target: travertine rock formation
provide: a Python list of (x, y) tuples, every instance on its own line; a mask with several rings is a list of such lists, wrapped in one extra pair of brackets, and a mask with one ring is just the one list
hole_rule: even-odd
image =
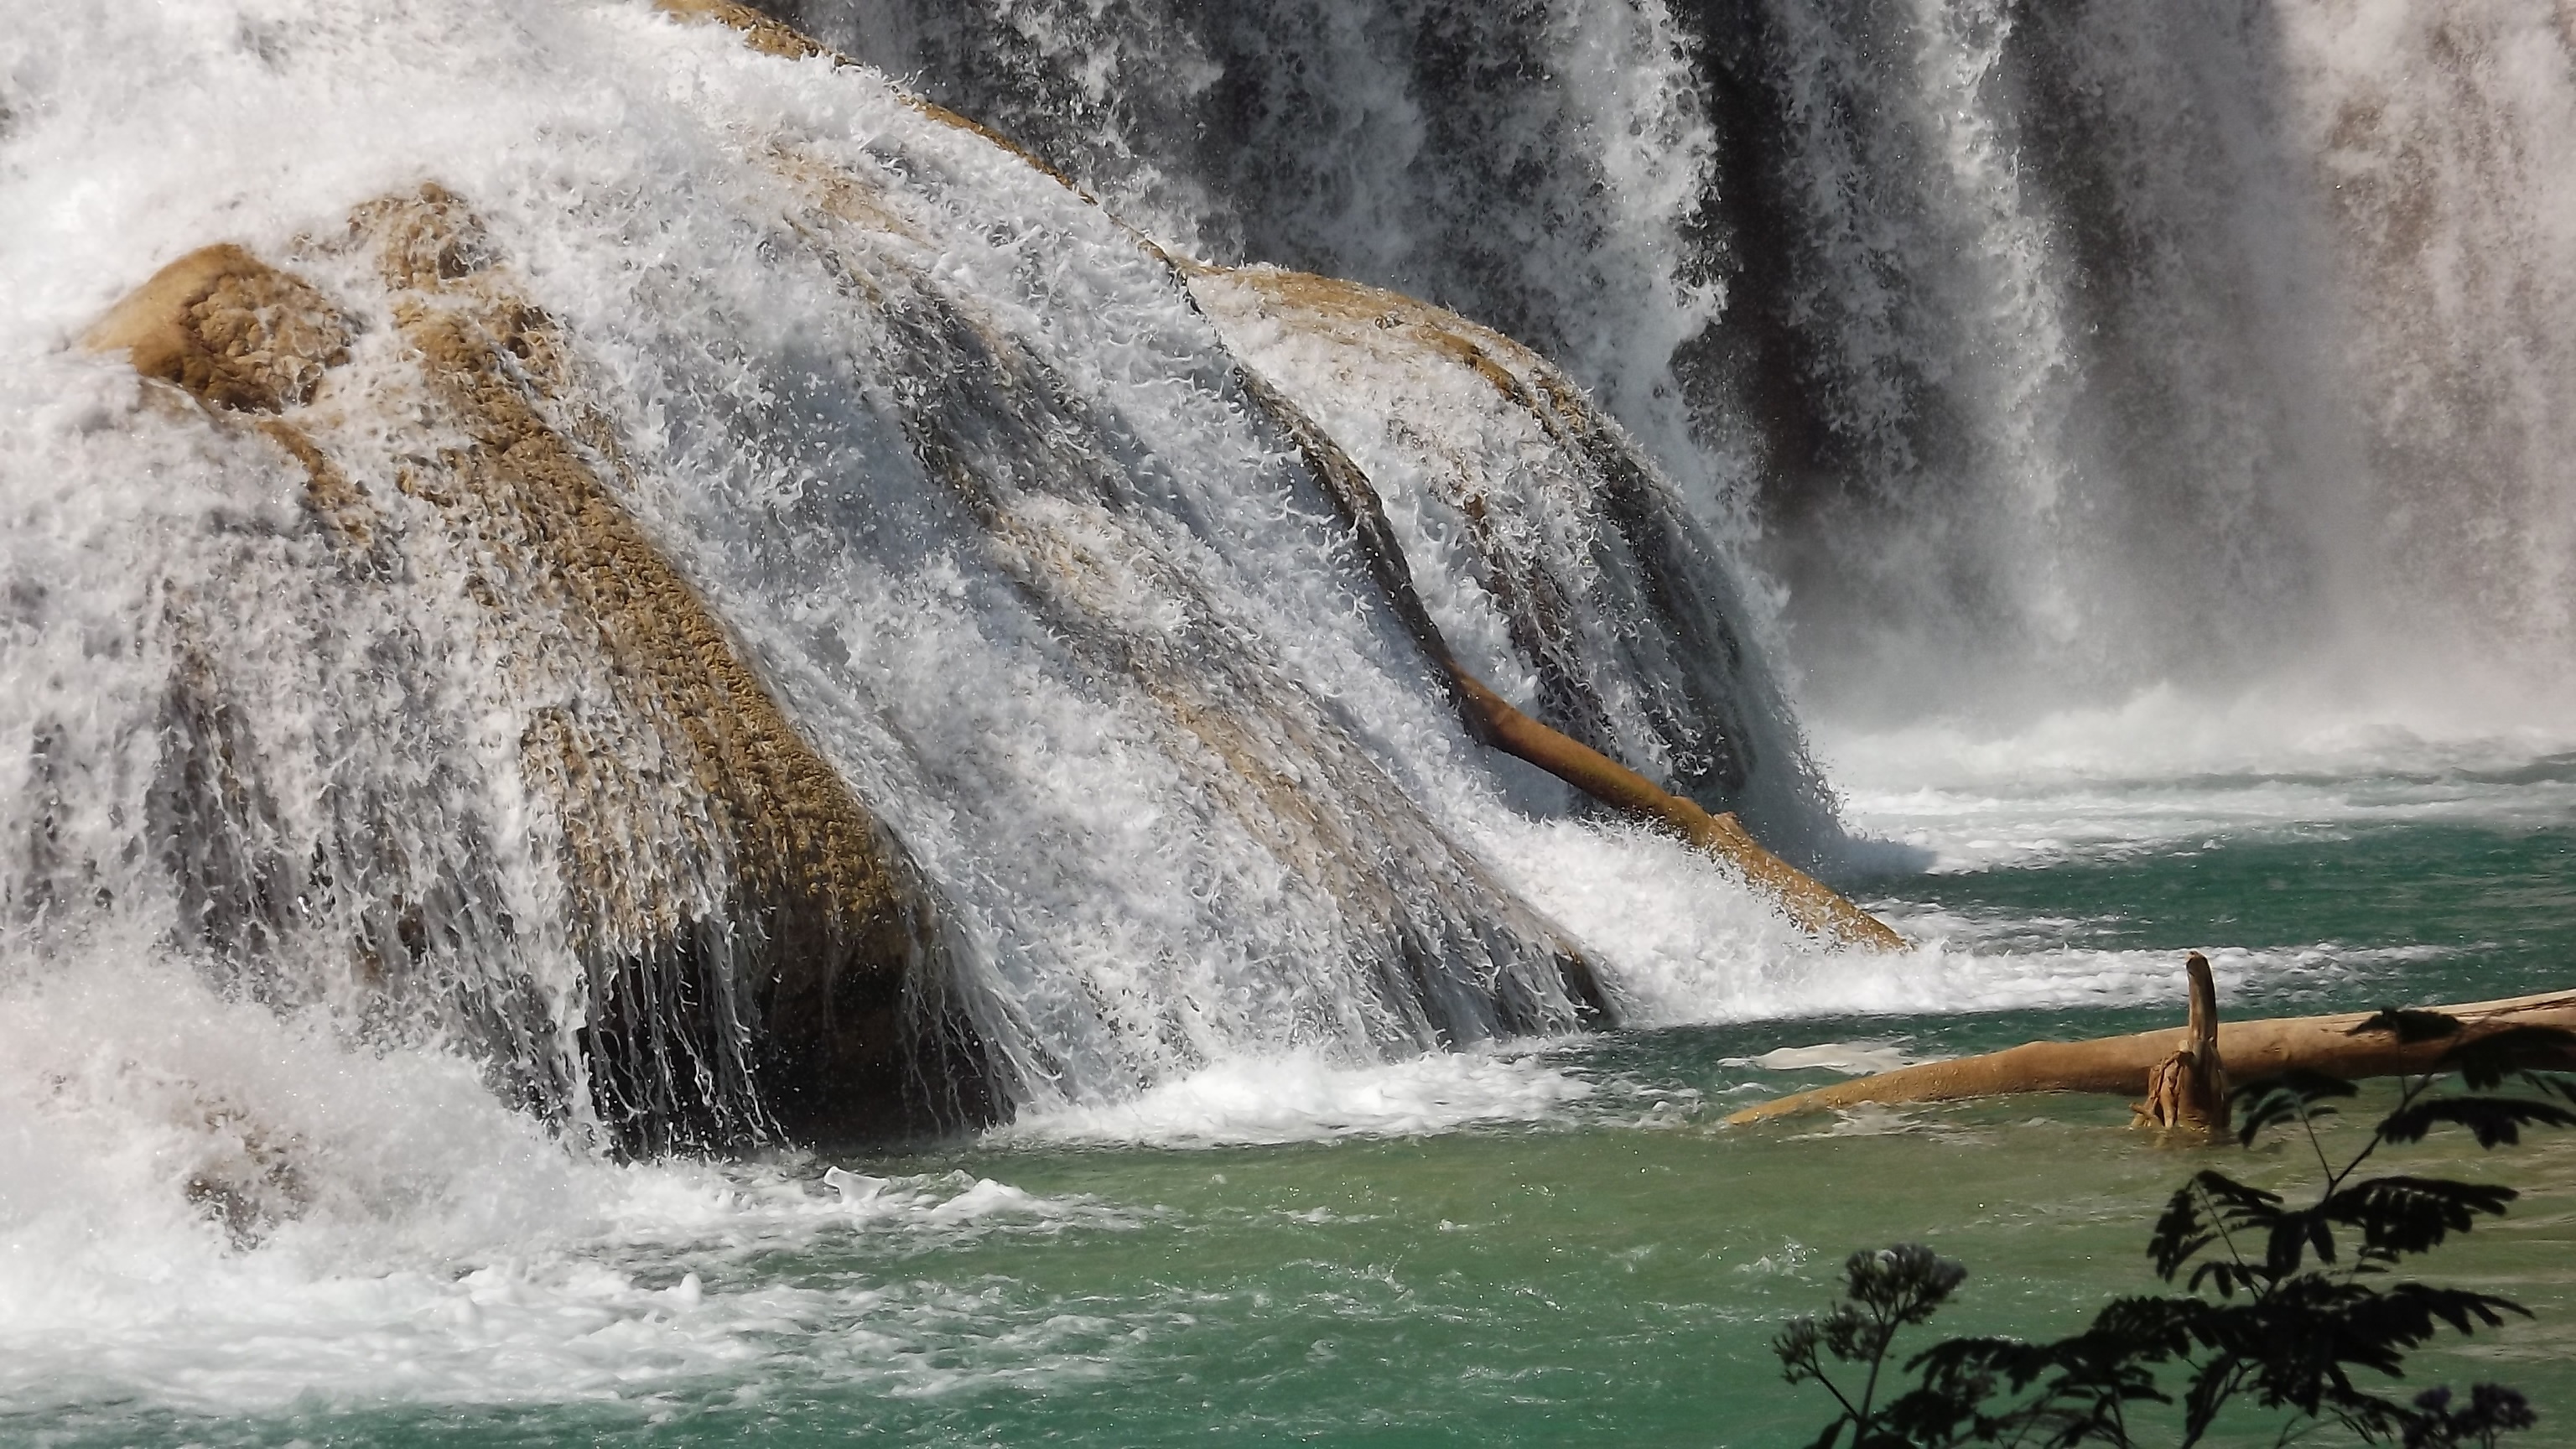
[[(440, 187), (368, 204), (316, 251), (370, 256), (407, 350), (397, 378), (371, 377), (370, 388), (417, 387), (414, 408), (306, 409), (329, 368), (346, 361), (352, 325), (315, 287), (233, 246), (209, 247), (172, 263), (109, 314), (84, 340), (95, 349), (128, 351), (139, 371), (186, 389), (214, 413), (268, 413), (257, 425), (307, 468), (313, 509), (352, 546), (354, 568), (382, 521), (338, 460), (350, 428), (373, 430), (364, 453), (382, 458), (393, 421), (399, 473), (381, 482), (429, 504), (483, 564), (469, 588), (509, 644), (529, 722), (520, 743), (521, 768), (558, 825), (574, 938), (591, 975), (583, 1032), (594, 1103), (609, 1128), (638, 1146), (727, 1137), (775, 1125), (808, 1137), (884, 1132), (935, 1120), (979, 1120), (993, 1110), (962, 1020), (941, 998), (947, 965), (936, 903), (904, 852), (781, 711), (721, 622), (616, 500), (614, 449), (604, 428), (576, 440), (585, 413), (558, 329), (518, 294), (468, 209)], [(218, 815), (257, 795), (246, 750), (217, 746), (207, 786), (180, 796)], [(202, 709), (178, 733), (212, 738), (220, 721)], [(378, 567), (383, 588), (408, 584)], [(212, 697), (183, 683), (176, 698)]]

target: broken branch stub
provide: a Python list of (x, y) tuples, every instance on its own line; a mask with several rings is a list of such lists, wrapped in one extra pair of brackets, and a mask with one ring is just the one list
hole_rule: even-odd
[(2189, 1003), (2185, 1045), (2150, 1071), (2145, 1101), (2133, 1105), (2134, 1124), (2175, 1130), (2211, 1141), (2225, 1137), (2230, 1129), (2228, 1082), (2220, 1052), (2215, 986), (2210, 964), (2202, 953), (2191, 952), (2186, 963)]

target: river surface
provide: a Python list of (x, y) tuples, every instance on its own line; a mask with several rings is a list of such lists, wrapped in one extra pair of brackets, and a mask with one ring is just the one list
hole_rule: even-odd
[[(214, 1257), (127, 1242), (124, 1274), (38, 1340), (0, 1327), (12, 1402), (0, 1439), (54, 1445), (541, 1443), (1793, 1445), (1823, 1421), (1820, 1395), (1781, 1384), (1765, 1346), (1781, 1318), (1827, 1304), (1842, 1256), (1859, 1247), (1920, 1240), (1971, 1265), (1953, 1328), (2064, 1331), (2105, 1296), (2153, 1288), (2141, 1249), (2162, 1195), (2205, 1158), (2128, 1129), (2118, 1100), (2042, 1098), (1721, 1127), (1742, 1103), (1905, 1060), (2176, 1021), (2184, 950), (2211, 953), (2229, 1013), (2293, 1013), (2499, 996), (2566, 984), (2576, 757), (2421, 751), (2409, 767), (2121, 779), (2098, 771), (1879, 790), (1855, 770), (1846, 808), (1864, 831), (1910, 848), (1860, 891), (1929, 949), (1913, 963), (1908, 994), (1950, 1009), (1660, 1027), (1366, 1069), (1236, 1064), (1089, 1114), (1052, 1117), (900, 1155), (710, 1164), (499, 1163), (481, 1229), (332, 1231), (300, 1224)], [(2537, 1318), (2421, 1356), (2417, 1379), (2517, 1383), (2553, 1418), (2576, 1411), (2576, 1143), (2549, 1139), (2489, 1158), (2438, 1143), (2410, 1160), (2509, 1180), (2527, 1193), (2510, 1219), (2431, 1259), (2429, 1276), (2516, 1296)], [(2215, 1154), (2256, 1181), (2301, 1183), (2302, 1159), (2275, 1149)]]

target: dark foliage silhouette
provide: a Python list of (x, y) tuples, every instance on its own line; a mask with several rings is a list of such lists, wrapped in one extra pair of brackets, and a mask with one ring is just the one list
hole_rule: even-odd
[(2295, 1071), (2233, 1092), (2244, 1147), (2273, 1132), (2314, 1154), (2320, 1184), (2304, 1207), (2214, 1169), (2202, 1169), (2170, 1197), (2146, 1249), (2155, 1274), (2176, 1292), (2112, 1300), (2080, 1333), (2045, 1343), (2002, 1337), (1949, 1337), (1898, 1361), (1899, 1332), (1928, 1322), (1966, 1280), (1966, 1268), (1915, 1244), (1857, 1253), (1846, 1262), (1844, 1297), (1827, 1315), (1792, 1320), (1773, 1343), (1789, 1382), (1819, 1384), (1839, 1409), (1812, 1449), (1937, 1449), (1982, 1444), (2068, 1449), (2078, 1446), (2200, 1445), (2218, 1430), (2290, 1443), (2323, 1428), (2412, 1449), (2494, 1445), (2537, 1421), (2523, 1395), (2495, 1384), (2393, 1397), (2389, 1387), (2410, 1353), (2446, 1331), (2468, 1335), (2528, 1312), (2505, 1297), (2395, 1278), (2397, 1267), (2506, 1212), (2519, 1195), (2509, 1187), (2406, 1174), (2359, 1175), (2385, 1149), (2414, 1143), (2443, 1128), (2465, 1129), (2482, 1149), (2517, 1144), (2527, 1129), (2576, 1126), (2576, 1077), (2532, 1068), (2569, 1059), (2576, 1034), (2536, 1027), (2473, 1035), (2443, 1013), (2384, 1010), (2356, 1028), (2412, 1043), (2461, 1038), (2431, 1072), (2402, 1079), (2397, 1102), (2352, 1156), (2337, 1163), (2318, 1129), (2357, 1089), (2341, 1079)]

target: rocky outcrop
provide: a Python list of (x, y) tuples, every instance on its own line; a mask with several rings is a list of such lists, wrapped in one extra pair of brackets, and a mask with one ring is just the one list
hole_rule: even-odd
[(167, 265), (98, 321), (81, 340), (92, 351), (126, 351), (138, 373), (177, 385), (213, 407), (274, 415), (309, 399), (328, 367), (346, 360), (350, 331), (347, 321), (309, 285), (262, 262), (238, 246), (223, 244), (202, 248)]
[[(1514, 603), (1514, 637), (1564, 685), (1531, 709), (1520, 673), (1484, 673), (1415, 588), (1366, 466), (1222, 344), (1181, 265), (935, 109), (918, 125), (874, 78), (843, 75), (865, 134), (722, 122), (695, 189), (625, 229), (572, 207), (542, 295), (461, 198), (433, 185), (380, 200), (267, 256), (216, 246), (175, 263), (101, 321), (90, 345), (131, 358), (160, 404), (123, 439), (138, 477), (183, 470), (169, 580), (132, 608), (141, 714), (168, 681), (129, 895), (223, 986), (390, 1040), (478, 1044), (504, 1097), (643, 1150), (881, 1133), (1129, 1092), (1244, 1053), (1316, 1050), (1357, 1059), (1612, 1022), (1620, 1006), (1585, 952), (1494, 859), (1519, 841), (1508, 791), (1557, 809), (1557, 786), (1468, 748), (1493, 745), (1724, 857), (1820, 934), (1883, 943), (1885, 930), (1770, 855), (1692, 791), (1746, 764), (1752, 733), (1708, 725), (1727, 698), (1655, 663), (1643, 706), (1581, 671), (1585, 650), (1637, 636), (1734, 664), (1734, 637), (1650, 593), (1678, 589), (1670, 493), (1617, 431), (1535, 360), (1422, 308), (1407, 348), (1455, 324), (1426, 374), (1474, 388), (1473, 425), (1500, 407), (1567, 489), (1543, 539), (1522, 538), (1507, 489), (1481, 513), (1492, 591)], [(677, 62), (802, 92), (839, 60), (731, 5), (674, 3), (805, 69), (686, 45)], [(1615, 556), (1608, 604), (1577, 588), (1595, 542)], [(537, 179), (506, 214), (541, 217), (552, 199)], [(568, 328), (539, 299), (599, 307)]]
[[(735, 0), (653, 0), (657, 9), (680, 20), (720, 24), (738, 33), (745, 45), (763, 54), (790, 60), (822, 59), (834, 65), (853, 66), (857, 63), (796, 29)], [(998, 131), (910, 92), (903, 95), (904, 104), (925, 117), (975, 135), (1012, 154), (1072, 190), (1074, 183), (1051, 165)]]
[[(1609, 1024), (1613, 1008), (1586, 954), (1421, 807), (1326, 704), (1298, 685), (1275, 643), (1243, 632), (1161, 518), (1130, 504), (1138, 484), (1097, 441), (1103, 424), (1039, 355), (883, 243), (901, 228), (859, 178), (786, 154), (772, 160), (812, 203), (797, 233), (887, 331), (887, 347), (909, 380), (897, 399), (909, 445), (928, 478), (975, 519), (990, 559), (1054, 640), (1094, 677), (1132, 682), (1156, 712), (1163, 754), (1301, 883), (1330, 902), (1376, 986), (1366, 1011), (1388, 1038), (1428, 1046)], [(1139, 597), (1169, 613), (1140, 619)], [(1223, 636), (1222, 649), (1193, 646), (1199, 636)]]
[(1735, 621), (1745, 613), (1713, 545), (1631, 439), (1556, 368), (1524, 345), (1447, 311), (1381, 288), (1279, 269), (1188, 267), (1190, 290), (1236, 355), (1333, 437), (1404, 523), (1420, 569), (1449, 578), (1448, 597), (1431, 602), (1463, 664), (1546, 725), (1715, 812), (1737, 812), (1764, 840), (1802, 854), (1830, 829), (1831, 807), (1781, 701)]
[[(312, 509), (350, 545), (352, 566), (388, 589), (413, 585), (364, 549), (385, 525), (373, 489), (420, 501), (482, 561), (468, 589), (503, 636), (526, 718), (519, 765), (556, 826), (574, 937), (591, 977), (580, 1030), (595, 1111), (613, 1134), (641, 1149), (783, 1130), (808, 1139), (868, 1135), (988, 1117), (994, 1109), (971, 1032), (945, 992), (949, 965), (936, 900), (902, 849), (786, 717), (726, 628), (619, 502), (608, 431), (588, 428), (561, 332), (515, 290), (480, 227), (457, 197), (429, 187), (367, 206), (315, 252), (371, 258), (406, 351), (394, 377), (370, 377), (365, 387), (416, 389), (416, 408), (305, 407), (347, 353), (353, 325), (313, 286), (233, 246), (210, 247), (171, 264), (107, 316), (85, 340), (192, 394), (216, 416), (262, 414), (256, 425), (306, 468)], [(180, 813), (238, 814), (257, 791), (237, 778), (256, 764), (212, 729), (178, 729), (208, 786), (175, 791)], [(340, 457), (400, 458), (395, 475), (354, 486)], [(179, 819), (172, 831), (221, 829), (220, 821)], [(220, 693), (203, 682), (179, 691), (190, 700)], [(342, 434), (362, 426), (375, 434), (357, 449)]]
[[(1731, 811), (1713, 811), (1617, 762), (1608, 704), (1575, 662), (1586, 646), (1571, 617), (1584, 582), (1552, 576), (1537, 552), (1515, 546), (1499, 512), (1479, 497), (1450, 498), (1478, 535), (1489, 591), (1509, 607), (1514, 641), (1541, 672), (1540, 693), (1567, 722), (1563, 730), (1524, 713), (1463, 667), (1422, 602), (1373, 484), (1357, 463), (1271, 380), (1247, 366), (1237, 371), (1248, 398), (1289, 439), (1357, 536), (1373, 577), (1413, 638), (1446, 679), (1471, 736), (1557, 776), (1593, 800), (1669, 830), (1738, 870), (1800, 926), (1827, 939), (1884, 950), (1904, 948), (1897, 933), (1759, 843)], [(1547, 448), (1580, 474), (1596, 532), (1613, 536), (1640, 564), (1635, 573), (1684, 654), (1707, 658), (1739, 679), (1746, 671), (1745, 650), (1723, 618), (1686, 595), (1676, 512), (1622, 435), (1556, 370), (1512, 340), (1406, 297), (1353, 283), (1266, 268), (1232, 272), (1165, 257), (1220, 320), (1236, 294), (1248, 293), (1319, 331), (1357, 325), (1378, 351), (1421, 349), (1482, 380), (1513, 414), (1535, 425)], [(1659, 734), (1692, 782), (1740, 792), (1748, 782), (1754, 737), (1738, 701), (1699, 686), (1700, 675), (1674, 670), (1672, 697), (1653, 701)], [(842, 58), (787, 26), (731, 0), (657, 0), (666, 13), (732, 26), (756, 51), (793, 59)], [(891, 223), (852, 180), (781, 158), (828, 212), (867, 227)], [(1009, 142), (969, 123), (939, 114), (1016, 152)], [(960, 365), (989, 372), (991, 358), (977, 354)], [(1181, 717), (1205, 721), (1218, 715), (1198, 708)], [(1585, 969), (1583, 995), (1598, 1001)]]

